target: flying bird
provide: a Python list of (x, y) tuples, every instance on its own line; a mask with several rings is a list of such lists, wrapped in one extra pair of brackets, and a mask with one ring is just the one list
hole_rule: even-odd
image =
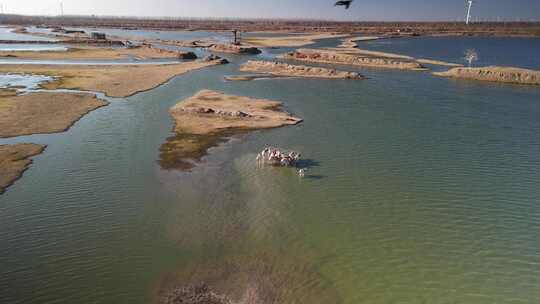
[(342, 1), (337, 1), (334, 6), (343, 6), (346, 8), (344, 9), (349, 9), (350, 6), (354, 0), (340, 0)]

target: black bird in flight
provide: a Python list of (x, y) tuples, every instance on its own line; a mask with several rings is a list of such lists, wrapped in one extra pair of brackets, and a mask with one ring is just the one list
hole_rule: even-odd
[(346, 8), (344, 9), (349, 9), (350, 6), (354, 0), (340, 0), (342, 1), (337, 1), (334, 6), (343, 6)]

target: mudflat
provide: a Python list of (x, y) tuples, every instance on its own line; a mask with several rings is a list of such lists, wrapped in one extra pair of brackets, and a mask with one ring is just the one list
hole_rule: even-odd
[(31, 157), (35, 156), (42, 153), (46, 146), (34, 144), (16, 144), (12, 145), (0, 145), (0, 194), (4, 193), (6, 189), (22, 176), (23, 172), (28, 169), (32, 162)]
[(233, 135), (259, 129), (266, 129), (298, 124), (302, 120), (280, 109), (282, 103), (275, 101), (238, 96), (226, 95), (219, 92), (208, 90), (202, 90), (193, 96), (179, 103), (170, 109), (170, 113), (175, 121), (174, 131), (177, 135), (170, 138), (161, 146), (160, 161), (161, 166), (166, 169), (175, 169), (188, 170), (194, 167), (193, 161), (198, 161), (206, 154), (207, 150)]
[(540, 71), (511, 67), (488, 66), (490, 67), (480, 67), (476, 68), (466, 67), (461, 67), (453, 68), (445, 72), (439, 72), (433, 73), (434, 75), (453, 78), (485, 81), (507, 83), (533, 85), (540, 85)]
[(41, 85), (43, 88), (52, 90), (61, 89), (69, 89), (86, 91), (101, 92), (110, 97), (128, 97), (140, 92), (146, 91), (154, 88), (168, 81), (176, 76), (195, 70), (223, 63), (219, 60), (214, 60), (210, 61), (197, 61), (174, 64), (148, 65), (110, 65), (106, 66), (94, 65), (32, 65), (18, 64), (0, 65), (0, 73), (35, 74), (59, 77), (55, 81)]
[(291, 77), (317, 78), (336, 79), (360, 79), (363, 77), (356, 72), (339, 71), (335, 69), (315, 67), (311, 67), (303, 65), (292, 65), (284, 63), (268, 61), (249, 61), (241, 66), (240, 71), (260, 73), (264, 73), (276, 76)]
[(349, 36), (345, 34), (323, 33), (313, 33), (315, 34), (297, 35), (286, 36), (270, 37), (247, 37), (242, 40), (247, 44), (260, 47), (299, 47), (309, 45), (315, 43), (316, 40), (331, 38), (340, 38)]
[(62, 132), (67, 130), (78, 120), (88, 113), (100, 107), (107, 105), (108, 103), (97, 98), (94, 94), (80, 93), (39, 92), (22, 95), (16, 95), (5, 92), (0, 98), (0, 138), (12, 137), (35, 134), (45, 134)]

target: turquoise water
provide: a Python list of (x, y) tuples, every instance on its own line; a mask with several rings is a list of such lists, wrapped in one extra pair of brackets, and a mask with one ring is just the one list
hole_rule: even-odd
[[(449, 80), (421, 72), (361, 70), (368, 77), (366, 81), (281, 79), (240, 82), (223, 82), (223, 75), (238, 74), (236, 66), (248, 57), (232, 57), (233, 64), (185, 74), (154, 90), (125, 99), (111, 100), (111, 105), (88, 114), (67, 133), (3, 139), (0, 143), (29, 142), (49, 144), (45, 153), (35, 158), (31, 169), (0, 198), (0, 303), (147, 303), (153, 300), (155, 291), (165, 284), (184, 284), (204, 280), (216, 288), (237, 297), (254, 288), (266, 298), (285, 303), (536, 303), (540, 297), (540, 139), (537, 135), (540, 124), (540, 88)], [(167, 110), (176, 103), (204, 88), (237, 94), (284, 101), (285, 109), (306, 120), (299, 126), (257, 132), (237, 138), (213, 150), (193, 172), (164, 171), (158, 166), (159, 147), (171, 133), (172, 123)], [(300, 151), (305, 159), (302, 166), (309, 167), (307, 178), (299, 179), (292, 169), (256, 168), (255, 155), (266, 144)]]

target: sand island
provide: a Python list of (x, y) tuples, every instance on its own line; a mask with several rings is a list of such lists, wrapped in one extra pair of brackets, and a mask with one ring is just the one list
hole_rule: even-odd
[(340, 48), (355, 48), (359, 47), (358, 42), (372, 41), (375, 40), (383, 39), (382, 37), (374, 36), (361, 36), (359, 37), (358, 37), (343, 39), (342, 42), (343, 43), (338, 46)]
[(5, 91), (0, 98), (0, 138), (12, 137), (25, 135), (57, 133), (65, 131), (83, 116), (92, 111), (100, 107), (107, 105), (108, 103), (97, 98), (94, 94), (80, 93), (52, 92), (41, 92), (22, 95), (8, 94)]
[(209, 148), (221, 142), (232, 135), (260, 129), (266, 129), (298, 124), (302, 120), (280, 109), (282, 103), (275, 101), (247, 97), (226, 95), (222, 93), (209, 90), (202, 90), (193, 96), (179, 103), (170, 109), (170, 113), (175, 121), (174, 131), (177, 135), (170, 138), (161, 146), (160, 161), (161, 166), (166, 169), (175, 169), (188, 170), (194, 167), (193, 161), (198, 161), (203, 157)]
[(41, 154), (47, 146), (34, 144), (15, 144), (13, 145), (0, 145), (0, 194), (4, 193), (6, 189), (22, 176), (23, 172), (28, 169), (32, 162), (31, 157)]
[(195, 70), (215, 65), (224, 64), (220, 58), (208, 61), (196, 61), (174, 64), (118, 65), (41, 65), (7, 64), (0, 66), (0, 73), (33, 74), (52, 76), (59, 77), (55, 81), (41, 85), (43, 88), (51, 90), (62, 89), (69, 89), (98, 92), (102, 92), (110, 97), (128, 97), (140, 92), (146, 91), (154, 88), (168, 81), (176, 76)]
[(338, 38), (347, 37), (347, 34), (325, 33), (311, 33), (313, 34), (297, 35), (280, 36), (262, 37), (246, 37), (243, 39), (244, 43), (255, 46), (260, 47), (299, 47), (314, 44), (317, 40), (333, 38)]
[(150, 45), (144, 45), (142, 46), (123, 48), (111, 48), (89, 47), (76, 47), (70, 48), (66, 51), (0, 51), (0, 57), (9, 58), (40, 60), (115, 60), (132, 58), (137, 60), (160, 59), (197, 59), (196, 55), (191, 52), (173, 51), (156, 48)]
[(540, 71), (520, 68), (510, 67), (488, 66), (490, 67), (480, 67), (476, 68), (464, 67), (457, 67), (445, 72), (439, 72), (433, 73), (434, 75), (453, 78), (485, 81), (507, 83), (533, 85), (540, 85)]
[(375, 58), (387, 58), (399, 60), (411, 61), (415, 61), (420, 64), (424, 64), (444, 66), (455, 67), (460, 67), (464, 65), (459, 64), (437, 60), (420, 58), (422, 59), (417, 59), (411, 56), (406, 55), (387, 52), (376, 51), (361, 49), (357, 43), (359, 41), (365, 41), (383, 39), (379, 37), (359, 37), (357, 38), (347, 39), (343, 40), (342, 44), (335, 48), (327, 48), (326, 50), (337, 52), (342, 54), (357, 55), (365, 56)]
[(281, 56), (282, 59), (294, 60), (308, 62), (330, 64), (337, 64), (378, 68), (386, 68), (406, 70), (426, 70), (420, 63), (414, 61), (398, 60), (389, 58), (371, 57), (337, 51), (313, 49), (299, 49), (295, 51)]
[(363, 77), (359, 74), (355, 72), (340, 71), (328, 68), (313, 67), (302, 65), (292, 65), (284, 63), (269, 61), (249, 61), (241, 66), (240, 71), (247, 72), (251, 72), (269, 74), (274, 76), (289, 77), (319, 78), (334, 79), (362, 79)]

